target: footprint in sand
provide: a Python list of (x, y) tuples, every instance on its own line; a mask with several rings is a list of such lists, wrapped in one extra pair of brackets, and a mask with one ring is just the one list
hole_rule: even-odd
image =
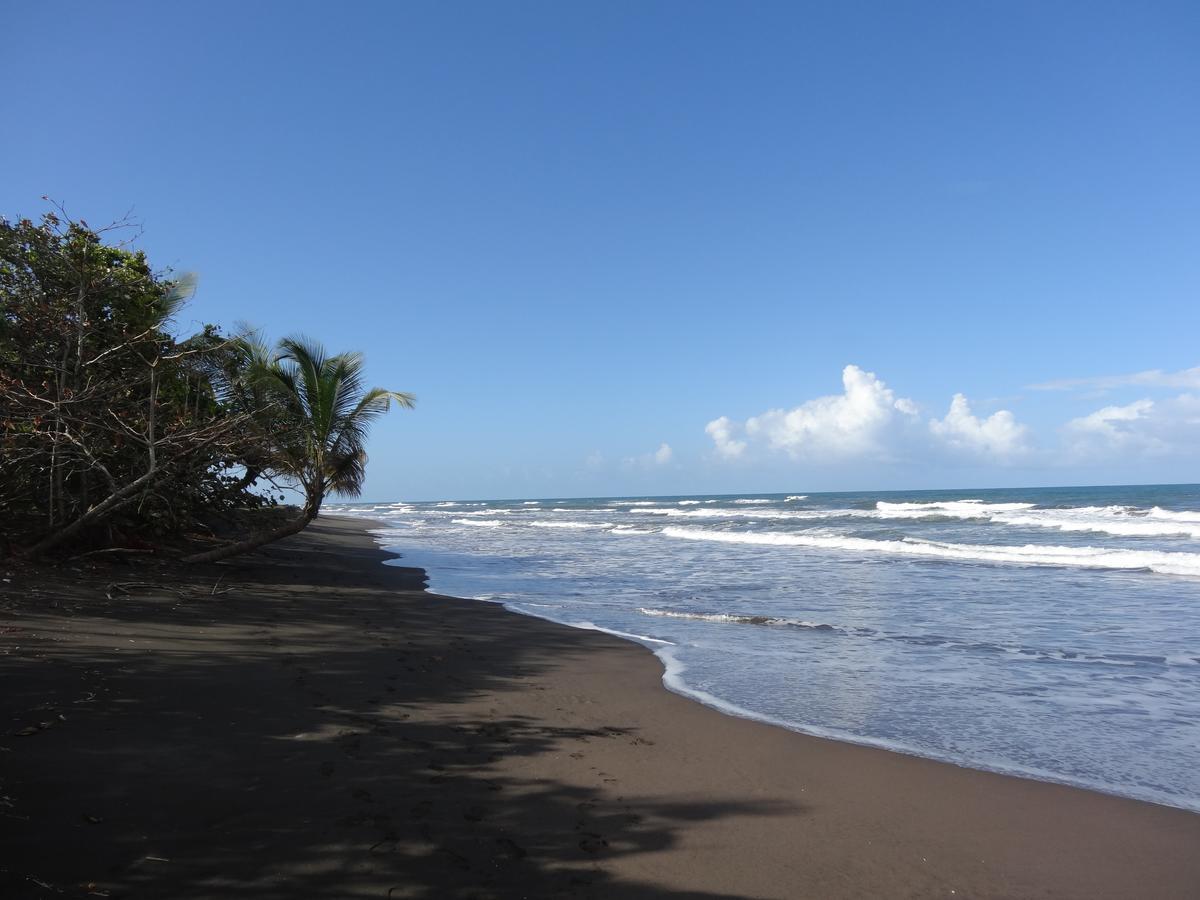
[(586, 852), (593, 854), (597, 854), (608, 848), (609, 844), (601, 835), (594, 833), (587, 833), (583, 840), (579, 841), (579, 847)]

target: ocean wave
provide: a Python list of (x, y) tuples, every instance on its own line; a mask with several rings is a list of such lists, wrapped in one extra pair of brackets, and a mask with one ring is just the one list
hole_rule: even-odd
[(626, 500), (619, 500), (617, 501), (610, 501), (608, 505), (613, 506), (655, 506), (659, 505), (660, 501), (646, 500), (636, 500), (632, 501)]
[(523, 501), (521, 505), (529, 506), (533, 506), (540, 505), (540, 501)]
[(566, 521), (557, 521), (536, 520), (524, 523), (534, 527), (551, 528), (586, 529), (595, 529), (612, 528), (614, 523), (593, 523)]
[(784, 499), (789, 502), (794, 501), (800, 501), (808, 499), (808, 495), (789, 495)]
[(1200, 512), (1194, 511), (1169, 511), (1156, 506), (1150, 509), (1147, 513), (1147, 517), (1151, 518), (1164, 519), (1171, 521), (1194, 523), (1200, 523)]
[(460, 519), (453, 519), (452, 523), (456, 524), (483, 527), (497, 528), (505, 526), (503, 522), (498, 520), (476, 519), (458, 518)]
[(856, 552), (870, 555), (883, 554), (1018, 565), (1063, 566), (1118, 570), (1147, 570), (1161, 574), (1200, 577), (1200, 553), (1042, 545), (1007, 546), (955, 544), (907, 538), (903, 540), (879, 540), (853, 537), (769, 532), (726, 532), (684, 527), (666, 527), (662, 533), (675, 538), (752, 545), (807, 547), (815, 549)]
[(1033, 508), (1035, 504), (1022, 502), (1010, 503), (990, 503), (975, 499), (966, 500), (925, 502), (903, 502), (897, 503), (882, 501), (876, 502), (876, 510), (890, 518), (914, 518), (930, 516), (943, 516), (965, 518), (986, 518), (993, 513), (1011, 512)]
[(780, 616), (682, 611), (639, 607), (636, 611), (646, 616), (723, 624), (794, 628), (860, 638), (907, 643), (923, 647), (982, 653), (1003, 653), (1025, 661), (1080, 663), (1128, 667), (1145, 666), (1200, 666), (1200, 657), (1184, 653), (1170, 655), (1125, 653), (1096, 654), (1062, 649), (1048, 649), (965, 639), (935, 634), (892, 633), (871, 628), (838, 625)]
[(924, 503), (893, 503), (878, 501), (875, 513), (883, 519), (910, 519), (938, 517), (987, 520), (998, 524), (1019, 527), (1039, 527), (1070, 531), (1105, 533), (1117, 536), (1166, 536), (1179, 535), (1200, 538), (1200, 513), (1166, 511), (1157, 507), (1147, 510), (1123, 506), (1047, 508), (1037, 508), (1033, 503), (987, 503), (977, 500), (964, 500)]
[(1200, 518), (1193, 522), (1186, 518), (1177, 519), (1151, 515), (1142, 511), (1110, 506), (1106, 507), (1086, 507), (1059, 509), (1030, 509), (1018, 514), (995, 514), (990, 517), (995, 523), (1017, 526), (1054, 528), (1063, 531), (1079, 531), (1105, 533), (1117, 536), (1143, 536), (1148, 537), (1177, 535), (1200, 538)]
[(672, 508), (654, 508), (648, 509), (627, 510), (631, 513), (666, 516), (680, 518), (703, 518), (786, 519), (809, 520), (848, 517), (874, 517), (874, 513), (870, 511), (847, 509), (813, 510), (782, 510), (754, 509), (738, 510), (714, 508), (680, 510)]
[(844, 631), (840, 627), (824, 623), (813, 622), (792, 618), (761, 615), (748, 615), (717, 613), (700, 613), (639, 607), (636, 611), (647, 616), (709, 622), (727, 624), (739, 624), (785, 626), (822, 631)]
[(647, 535), (657, 533), (653, 530), (639, 529), (631, 526), (617, 526), (612, 528), (610, 533), (617, 535)]
[(736, 499), (732, 501), (735, 504), (745, 504), (750, 505), (765, 504), (769, 504), (775, 501), (767, 499)]

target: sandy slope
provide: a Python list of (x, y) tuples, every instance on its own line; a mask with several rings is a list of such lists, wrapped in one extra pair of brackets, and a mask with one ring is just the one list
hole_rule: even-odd
[[(98, 567), (87, 572), (16, 573), (0, 589), (0, 892), (3, 896), (296, 897), (1181, 897), (1200, 897), (1200, 815), (811, 738), (716, 713), (662, 689), (659, 661), (638, 645), (507, 613), (498, 607), (419, 593), (421, 572), (386, 566), (361, 523), (324, 517), (310, 532), (228, 565), (178, 573)], [(140, 587), (105, 598), (111, 581), (156, 583), (179, 591)]]

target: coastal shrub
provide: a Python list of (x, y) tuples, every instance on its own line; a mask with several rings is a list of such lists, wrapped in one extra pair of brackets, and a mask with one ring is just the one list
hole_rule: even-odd
[[(251, 332), (228, 336), (212, 325), (186, 338), (174, 333), (174, 317), (192, 293), (192, 278), (152, 269), (144, 254), (118, 239), (130, 229), (127, 222), (96, 230), (59, 212), (40, 219), (0, 220), (0, 546), (24, 555), (161, 548), (164, 540), (207, 529), (220, 519), (251, 535), (184, 558), (195, 562), (222, 559), (299, 531), (316, 517), (328, 493), (359, 494), (366, 466), (365, 442), (370, 423), (394, 404), (408, 409), (415, 401), (410, 394), (365, 386), (360, 353), (329, 354), (317, 343), (296, 336), (272, 348)], [(304, 500), (296, 514), (265, 527), (247, 523), (240, 513), (276, 503), (270, 488), (292, 486)]]
[(130, 229), (126, 222), (100, 230), (51, 212), (38, 221), (0, 219), (0, 511), (0, 534), (10, 547), (33, 553), (143, 541), (192, 529), (214, 512), (261, 505), (270, 501), (252, 490), (247, 465), (260, 457), (262, 409), (236, 401), (234, 384), (245, 381), (249, 368), (244, 339), (224, 337), (211, 325), (187, 339), (172, 333), (172, 319), (193, 291), (191, 279), (153, 270), (144, 253), (117, 239)]

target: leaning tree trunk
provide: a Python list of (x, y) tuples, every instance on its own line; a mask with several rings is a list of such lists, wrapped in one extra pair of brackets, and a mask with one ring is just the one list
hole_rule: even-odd
[(155, 468), (116, 491), (68, 525), (52, 533), (24, 552), (25, 556), (36, 557), (72, 538), (89, 526), (99, 521), (118, 508), (134, 499), (136, 495), (164, 473), (163, 468)]
[(244, 540), (202, 552), (183, 557), (182, 561), (188, 563), (206, 563), (219, 561), (237, 555), (249, 552), (265, 545), (300, 532), (309, 525), (319, 512), (320, 500), (307, 502), (299, 518), (274, 529), (258, 533)]

